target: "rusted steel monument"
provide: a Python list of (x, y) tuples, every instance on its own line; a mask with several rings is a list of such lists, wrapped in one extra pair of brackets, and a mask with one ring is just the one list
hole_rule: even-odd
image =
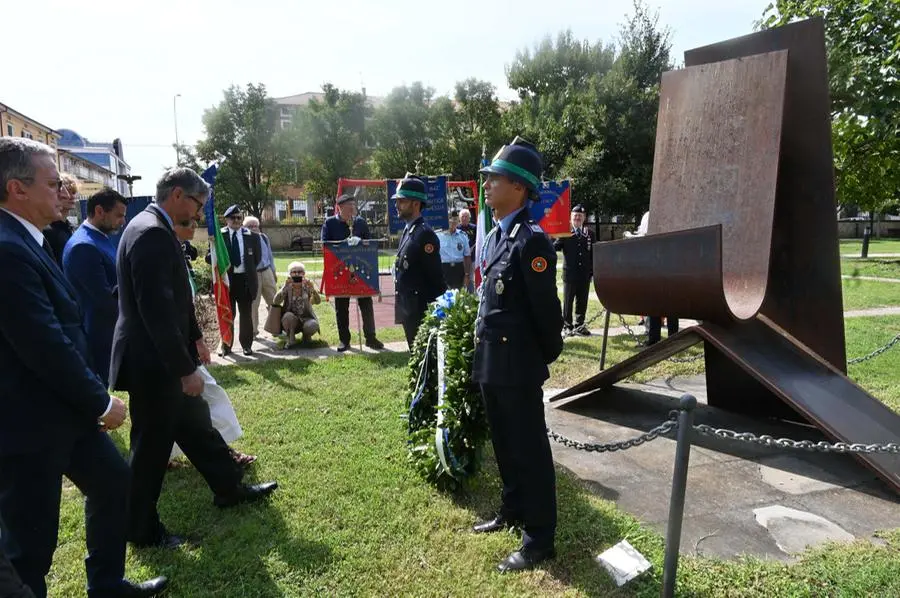
[[(689, 327), (552, 398), (557, 401), (608, 387), (695, 344), (704, 343), (708, 404), (747, 414), (809, 422), (837, 441), (883, 443), (900, 441), (900, 417), (847, 378), (831, 142), (830, 110), (823, 21), (813, 19), (687, 51), (684, 69), (663, 74), (647, 236), (594, 245), (595, 290), (602, 304), (613, 313), (661, 315), (697, 319), (701, 324)], [(900, 493), (900, 454), (856, 455)], [(595, 391), (576, 400), (599, 400), (603, 396)]]

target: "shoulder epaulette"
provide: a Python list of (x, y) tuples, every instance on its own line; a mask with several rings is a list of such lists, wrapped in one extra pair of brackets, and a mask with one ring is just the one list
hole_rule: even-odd
[(540, 225), (536, 223), (530, 223), (529, 226), (530, 227), (532, 231), (542, 233), (544, 232)]

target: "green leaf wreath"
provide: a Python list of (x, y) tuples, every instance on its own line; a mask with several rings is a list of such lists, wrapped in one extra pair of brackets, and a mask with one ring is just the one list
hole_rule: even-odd
[[(474, 330), (478, 307), (478, 302), (475, 296), (464, 291), (448, 291), (434, 303), (421, 324), (414, 342), (409, 367), (409, 390), (406, 403), (409, 429), (408, 458), (423, 477), (439, 488), (449, 490), (456, 488), (480, 469), (483, 445), (489, 434), (487, 422), (479, 389), (471, 380), (472, 362), (474, 351)], [(443, 421), (439, 427), (438, 358), (438, 338), (444, 346), (444, 379), (445, 389), (441, 408)]]

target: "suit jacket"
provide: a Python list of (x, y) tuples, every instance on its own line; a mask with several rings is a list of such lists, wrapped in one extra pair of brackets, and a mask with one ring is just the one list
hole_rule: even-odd
[(399, 323), (411, 317), (415, 317), (424, 312), (428, 304), (446, 291), (447, 287), (443, 277), (440, 255), (440, 245), (437, 236), (421, 216), (406, 227), (399, 243), (398, 252), (394, 265), (395, 297), (395, 319)]
[[(243, 246), (242, 262), (246, 276), (246, 281), (248, 293), (251, 299), (256, 297), (258, 293), (258, 278), (256, 274), (260, 262), (262, 258), (262, 248), (260, 236), (243, 227), (239, 230), (242, 234)], [(227, 226), (220, 229), (227, 247), (231, 242), (231, 231)], [(208, 250), (206, 257), (207, 264), (211, 262), (210, 254)], [(228, 269), (230, 275), (235, 264), (232, 264), (232, 269)]]
[(54, 254), (54, 258), (59, 266), (62, 267), (62, 257), (65, 245), (71, 237), (73, 233), (72, 227), (68, 220), (61, 220), (52, 223), (43, 229), (43, 235), (50, 245)]
[(98, 418), (106, 411), (110, 399), (103, 384), (91, 368), (88, 344), (75, 292), (57, 265), (37, 243), (21, 223), (0, 209), (0, 357), (0, 454), (22, 454), (64, 445), (81, 436), (96, 430)]
[(195, 371), (199, 364), (196, 343), (202, 336), (194, 312), (192, 294), (181, 246), (161, 209), (155, 204), (151, 204), (128, 224), (119, 242), (116, 260), (119, 295), (119, 313), (114, 333), (110, 369), (110, 383), (115, 389), (129, 390), (139, 387), (170, 387)]
[(89, 227), (82, 224), (68, 241), (62, 254), (63, 270), (68, 280), (75, 290), (81, 307), (84, 313), (84, 324), (95, 370), (104, 382), (108, 382), (109, 367), (113, 333), (118, 315), (117, 282), (115, 263), (116, 248), (107, 236)]
[(590, 230), (586, 229), (578, 230), (572, 229), (572, 236), (557, 239), (554, 243), (554, 249), (562, 251), (564, 256), (563, 275), (563, 281), (578, 283), (588, 281), (592, 278), (593, 263), (592, 252), (593, 239)]
[(511, 222), (509, 230), (503, 233), (497, 225), (485, 241), (486, 265), (483, 275), (478, 315), (476, 321), (473, 378), (477, 383), (507, 386), (541, 385), (549, 376), (548, 365), (560, 355), (563, 347), (561, 332), (563, 323), (556, 283), (556, 253), (549, 239), (539, 225), (529, 220), (527, 209), (521, 211)]

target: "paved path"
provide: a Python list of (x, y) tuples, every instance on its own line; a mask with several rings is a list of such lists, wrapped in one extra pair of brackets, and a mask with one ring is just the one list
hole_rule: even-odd
[(900, 279), (880, 277), (866, 276), (842, 275), (842, 279), (862, 280), (869, 281), (883, 282), (890, 283), (900, 283)]
[(858, 252), (853, 254), (841, 254), (841, 258), (848, 259), (861, 259), (884, 258), (900, 258), (900, 253), (869, 253), (866, 258), (862, 258)]
[(881, 307), (877, 308), (871, 308), (858, 310), (844, 311), (844, 318), (867, 317), (895, 315), (900, 315), (900, 307)]

